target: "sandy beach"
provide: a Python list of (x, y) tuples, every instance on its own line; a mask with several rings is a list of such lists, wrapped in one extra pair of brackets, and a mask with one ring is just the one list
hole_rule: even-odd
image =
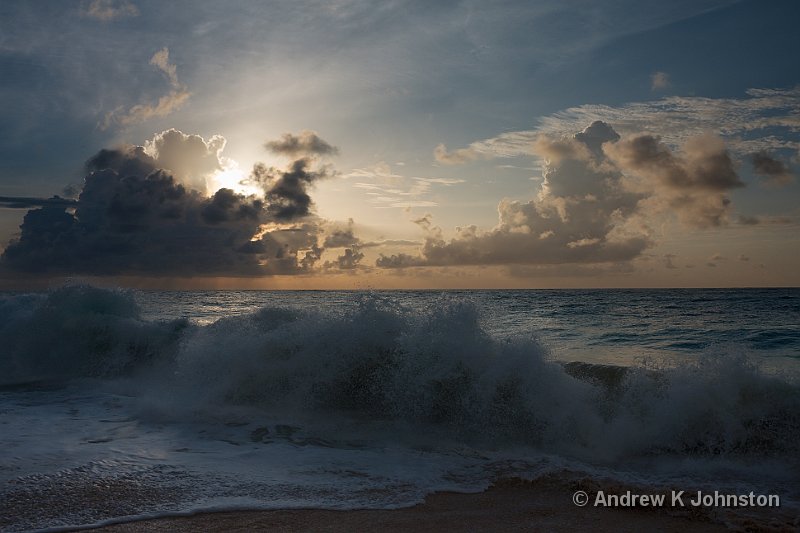
[(737, 513), (699, 509), (643, 508), (613, 508), (577, 507), (571, 502), (574, 490), (585, 490), (592, 496), (596, 488), (591, 481), (566, 481), (552, 476), (533, 481), (515, 479), (500, 481), (484, 492), (475, 494), (437, 493), (430, 495), (423, 504), (405, 509), (337, 511), (308, 509), (302, 510), (203, 513), (190, 516), (154, 519), (107, 526), (99, 529), (108, 533), (179, 531), (251, 531), (258, 530), (281, 531), (512, 531), (598, 531), (619, 532), (660, 531), (675, 532), (688, 531), (707, 532), (732, 530), (747, 531), (794, 531), (797, 527), (797, 518), (782, 510), (750, 514), (737, 509)]

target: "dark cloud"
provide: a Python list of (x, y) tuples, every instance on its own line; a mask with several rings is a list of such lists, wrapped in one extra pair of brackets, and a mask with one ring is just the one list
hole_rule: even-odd
[(766, 151), (763, 150), (752, 154), (752, 162), (754, 171), (761, 176), (765, 178), (765, 183), (772, 186), (782, 186), (787, 185), (793, 181), (794, 177), (788, 166), (784, 162), (773, 157)]
[(306, 157), (293, 161), (287, 170), (280, 170), (273, 167), (269, 168), (262, 164), (255, 165), (250, 179), (263, 187), (268, 204), (268, 211), (275, 219), (285, 221), (303, 217), (308, 215), (312, 205), (312, 201), (307, 189), (313, 183), (328, 176), (325, 169), (311, 170), (311, 160)]
[(79, 196), (80, 192), (80, 188), (73, 184), (67, 184), (62, 190), (62, 195), (66, 198), (71, 199), (75, 199)]
[(202, 219), (207, 223), (213, 225), (233, 221), (251, 220), (258, 221), (262, 219), (264, 203), (261, 199), (246, 197), (231, 190), (226, 188), (222, 188), (217, 191), (202, 209), (201, 214)]
[(364, 254), (360, 252), (357, 248), (349, 248), (344, 250), (343, 254), (338, 256), (335, 262), (329, 261), (325, 263), (325, 268), (329, 269), (333, 268), (337, 268), (341, 270), (354, 270), (360, 267), (360, 261), (364, 258)]
[[(310, 213), (311, 200), (306, 191), (307, 186), (327, 173), (311, 168), (309, 159), (298, 159), (285, 170), (259, 166), (256, 173), (265, 190), (263, 196), (245, 195), (223, 187), (210, 196), (181, 182), (176, 174), (188, 183), (196, 182), (192, 176), (207, 175), (219, 167), (224, 139), (214, 137), (208, 140), (170, 130), (157, 135), (144, 146), (129, 146), (111, 150), (102, 150), (88, 160), (83, 187), (76, 201), (55, 197), (51, 199), (4, 198), (6, 205), (33, 207), (24, 217), (19, 237), (6, 246), (1, 262), (4, 267), (16, 272), (101, 275), (124, 274), (193, 276), (198, 275), (246, 275), (309, 273), (324, 250), (318, 243), (323, 223)], [(341, 261), (344, 266), (357, 264), (362, 257), (354, 250)]]
[(0, 207), (13, 208), (52, 207), (68, 207), (76, 205), (76, 201), (72, 199), (59, 197), (57, 195), (50, 198), (20, 197), (16, 197), (0, 196)]
[(338, 153), (338, 148), (328, 143), (322, 139), (313, 131), (303, 131), (297, 135), (289, 133), (284, 134), (279, 140), (267, 142), (265, 146), (268, 150), (274, 153), (291, 157), (295, 157), (319, 155), (334, 155)]
[(334, 226), (330, 228), (325, 238), (323, 247), (328, 248), (341, 248), (358, 247), (362, 245), (360, 239), (354, 235), (354, 223), (353, 219), (349, 219), (346, 226)]
[(402, 253), (387, 256), (382, 253), (376, 261), (376, 266), (382, 268), (401, 268), (421, 266), (428, 266), (429, 264), (425, 258)]

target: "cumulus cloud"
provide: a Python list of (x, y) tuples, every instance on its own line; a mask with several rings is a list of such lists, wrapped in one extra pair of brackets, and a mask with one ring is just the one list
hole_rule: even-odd
[[(623, 138), (606, 122), (596, 121), (582, 131), (566, 137), (538, 134), (525, 148), (544, 161), (541, 187), (536, 197), (527, 202), (504, 200), (498, 205), (499, 225), (488, 231), (482, 231), (473, 225), (458, 228), (455, 238), (447, 240), (428, 214), (415, 222), (427, 233), (419, 255), (399, 254), (381, 256), (376, 263), (378, 267), (397, 268), (416, 266), (488, 265), (624, 264), (638, 257), (653, 244), (649, 222), (654, 215), (673, 214), (686, 225), (703, 228), (728, 224), (732, 205), (728, 193), (745, 185), (736, 172), (736, 165), (721, 138), (706, 134), (687, 139), (677, 151), (653, 134), (637, 134)], [(672, 255), (663, 257), (668, 268), (674, 267)]]
[(788, 166), (782, 161), (773, 157), (765, 149), (752, 154), (752, 160), (753, 168), (756, 173), (764, 178), (767, 185), (778, 187), (788, 185), (794, 180), (794, 176)]
[(327, 261), (324, 266), (328, 269), (337, 268), (340, 270), (350, 271), (358, 269), (361, 266), (360, 261), (364, 258), (364, 254), (360, 252), (357, 248), (349, 248), (344, 250), (343, 254), (337, 257), (336, 261)]
[(173, 128), (157, 134), (144, 145), (145, 152), (153, 158), (157, 167), (169, 169), (176, 180), (186, 186), (204, 193), (207, 192), (210, 178), (217, 172), (222, 170), (226, 162), (222, 155), (226, 142), (225, 138), (217, 134), (206, 140), (198, 135), (187, 135)]
[(498, 207), (499, 223), (493, 230), (482, 232), (473, 225), (460, 228), (456, 237), (449, 240), (443, 239), (441, 229), (433, 225), (429, 215), (415, 222), (428, 233), (419, 256), (404, 254), (382, 255), (375, 264), (384, 268), (398, 268), (414, 266), (499, 265), (527, 264), (531, 265), (609, 263), (628, 261), (636, 257), (651, 244), (646, 234), (629, 225), (641, 196), (625, 189), (622, 173), (607, 163), (602, 147), (607, 143), (614, 143), (619, 137), (611, 127), (601, 122), (597, 122), (570, 138), (559, 140), (543, 140), (532, 144), (532, 149), (541, 151), (543, 157), (548, 158), (539, 195), (529, 202), (502, 200)]
[(177, 67), (169, 61), (169, 51), (166, 47), (154, 53), (149, 62), (163, 73), (170, 85), (170, 90), (167, 94), (160, 97), (156, 103), (137, 104), (127, 110), (120, 108), (106, 114), (103, 123), (99, 126), (105, 130), (113, 125), (125, 126), (143, 122), (151, 118), (166, 116), (176, 111), (186, 103), (191, 95), (187, 87), (178, 80), (177, 73)]
[(289, 133), (284, 134), (279, 140), (267, 142), (265, 146), (268, 150), (276, 154), (292, 157), (309, 156), (334, 155), (338, 153), (338, 148), (328, 143), (319, 137), (316, 132), (306, 130), (296, 135)]
[(81, 13), (85, 16), (105, 22), (123, 18), (139, 16), (139, 11), (137, 7), (128, 0), (94, 0), (88, 1), (84, 0), (81, 7)]
[(345, 226), (333, 224), (329, 227), (323, 243), (325, 248), (337, 248), (356, 247), (361, 245), (361, 241), (354, 233), (354, 222), (352, 218), (347, 221)]
[[(87, 161), (85, 182), (76, 201), (57, 198), (47, 200), (29, 199), (28, 204), (39, 208), (29, 210), (22, 223), (20, 235), (7, 246), (0, 261), (3, 267), (12, 271), (31, 273), (112, 275), (121, 274), (194, 276), (199, 275), (239, 275), (296, 274), (312, 272), (324, 249), (319, 243), (324, 223), (310, 212), (311, 201), (305, 188), (325, 173), (313, 168), (308, 158), (296, 160), (284, 170), (260, 166), (263, 195), (247, 195), (222, 187), (210, 195), (198, 187), (192, 187), (193, 179), (219, 169), (224, 139), (216, 136), (208, 140), (169, 129), (142, 145), (101, 150)], [(340, 261), (343, 266), (356, 265), (362, 257), (354, 250)], [(21, 205), (24, 199), (9, 200)]]
[(324, 168), (316, 170), (311, 169), (311, 162), (307, 157), (293, 161), (287, 170), (276, 169), (260, 163), (255, 165), (251, 176), (251, 180), (263, 187), (266, 197), (269, 202), (268, 211), (277, 220), (286, 221), (306, 216), (310, 213), (312, 201), (307, 189), (313, 183), (328, 176)]
[(683, 155), (677, 155), (664, 144), (659, 137), (647, 134), (636, 136), (604, 146), (605, 153), (620, 170), (645, 179), (632, 187), (652, 196), (654, 201), (651, 205), (659, 205), (672, 210), (688, 225), (700, 227), (718, 226), (727, 223), (730, 209), (730, 201), (726, 193), (744, 186), (736, 172), (733, 161), (721, 139), (707, 134), (687, 140), (683, 147)]

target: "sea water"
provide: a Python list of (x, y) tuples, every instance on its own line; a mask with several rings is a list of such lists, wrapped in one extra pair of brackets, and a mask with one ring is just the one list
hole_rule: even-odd
[(43, 293), (0, 294), (0, 529), (7, 531), (82, 526), (204, 510), (292, 508), (394, 508), (414, 504), (436, 490), (479, 491), (503, 476), (531, 478), (568, 472), (655, 487), (779, 495), (786, 506), (800, 502), (800, 289), (646, 290), (172, 292), (112, 290), (73, 285)]

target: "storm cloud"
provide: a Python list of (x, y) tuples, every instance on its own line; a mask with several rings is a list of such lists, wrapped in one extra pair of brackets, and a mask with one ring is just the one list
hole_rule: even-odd
[[(204, 178), (221, 168), (224, 139), (215, 136), (208, 140), (168, 129), (143, 145), (101, 150), (87, 161), (83, 186), (77, 200), (6, 198), (7, 202), (40, 207), (28, 211), (20, 228), (20, 235), (5, 248), (0, 262), (7, 270), (33, 273), (111, 275), (234, 275), (294, 274), (310, 272), (324, 249), (319, 244), (323, 226), (310, 210), (312, 203), (306, 188), (326, 173), (315, 168), (312, 160), (305, 158), (294, 161), (284, 170), (256, 165), (264, 195), (247, 195), (222, 187), (210, 195), (206, 194)], [(354, 264), (361, 258), (351, 255), (343, 265)]]

